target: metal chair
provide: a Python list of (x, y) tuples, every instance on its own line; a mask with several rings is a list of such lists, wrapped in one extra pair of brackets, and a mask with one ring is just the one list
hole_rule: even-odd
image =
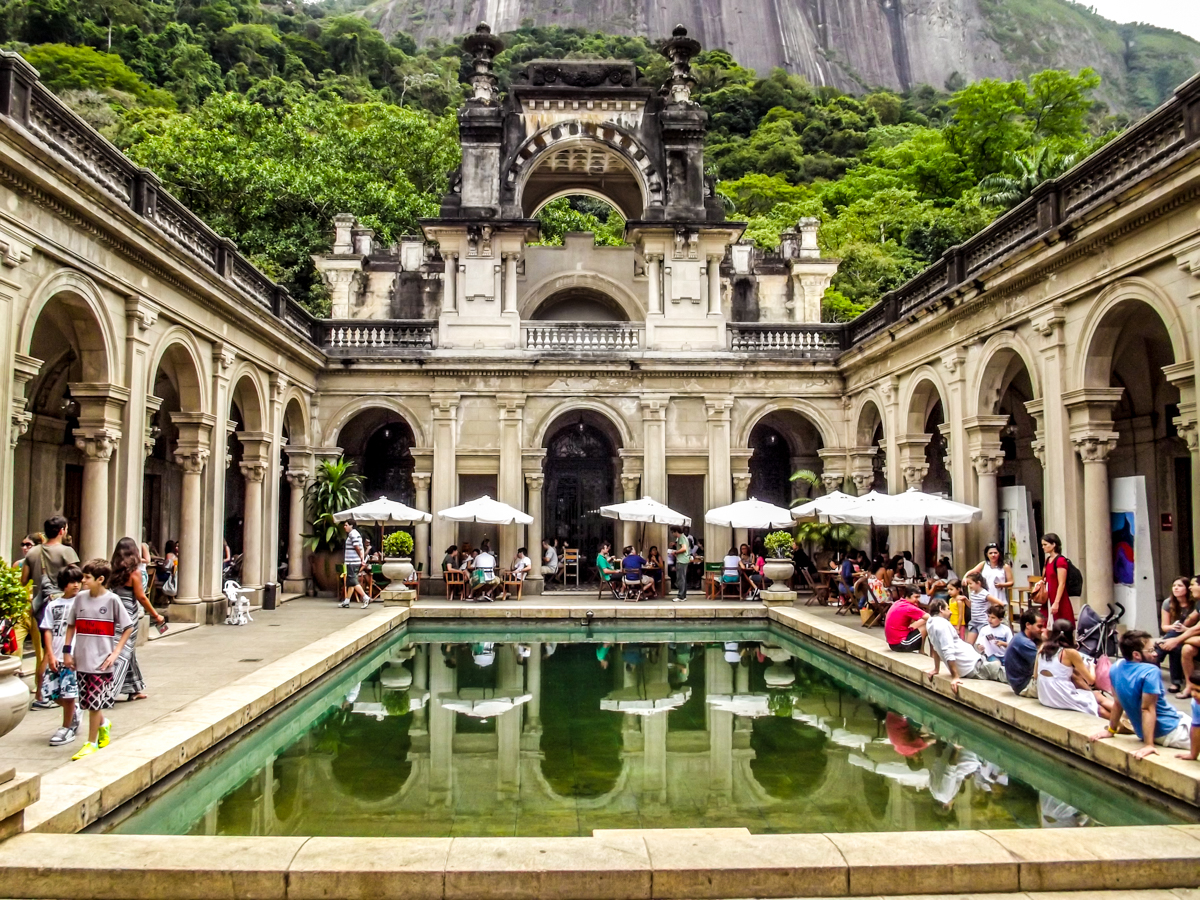
[(462, 570), (452, 569), (446, 569), (443, 574), (446, 591), (446, 599), (453, 599), (456, 593), (459, 600), (464, 599), (466, 588), (466, 572)]

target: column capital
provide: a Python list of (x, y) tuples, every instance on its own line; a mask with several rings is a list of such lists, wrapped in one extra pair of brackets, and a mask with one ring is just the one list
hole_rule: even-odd
[(237, 360), (238, 354), (235, 348), (226, 342), (222, 341), (218, 341), (213, 344), (213, 361), (218, 375), (225, 375)]
[(431, 484), (432, 476), (432, 472), (416, 472), (414, 471), (411, 476), (413, 481), (415, 491), (428, 490)]
[(434, 393), (430, 397), (432, 416), (435, 421), (442, 420), (454, 420), (457, 415), (457, 410), (460, 400), (460, 393)]
[(206, 465), (209, 457), (209, 450), (205, 448), (194, 448), (178, 449), (175, 454), (175, 460), (181, 466), (185, 473), (192, 474), (200, 474)]
[(707, 416), (709, 421), (730, 421), (730, 415), (734, 400), (733, 396), (705, 396), (705, 405)]
[(1176, 429), (1178, 434), (1185, 442), (1189, 450), (1194, 454), (1200, 450), (1200, 424), (1195, 421), (1185, 422), (1181, 422), (1175, 419)]
[(821, 476), (821, 480), (826, 493), (840, 490), (844, 487), (845, 477), (844, 473), (838, 472), (823, 472)]
[(15, 399), (10, 414), (10, 430), (9, 435), (10, 449), (15, 449), (21, 437), (27, 433), (33, 417), (31, 413), (25, 411), (23, 400), (19, 408)]
[(126, 298), (125, 306), (127, 320), (134, 328), (131, 336), (141, 336), (156, 324), (160, 313), (159, 306), (145, 297), (134, 293)]
[(641, 479), (641, 475), (636, 473), (620, 474), (620, 480), (623, 492), (628, 493), (632, 491), (636, 492)]
[(856, 471), (850, 476), (858, 494), (860, 495), (874, 484), (875, 477), (874, 472), (866, 472)]
[(1044, 468), (1046, 464), (1046, 445), (1043, 431), (1038, 430), (1034, 439), (1030, 443), (1031, 450), (1033, 454), (1038, 461)]
[(965, 379), (965, 364), (967, 357), (967, 350), (961, 346), (951, 349), (942, 355), (941, 360), (943, 367), (949, 375), (951, 383)]
[(886, 376), (877, 383), (877, 389), (884, 402), (885, 406), (890, 407), (898, 403), (899, 397), (899, 378), (896, 376)]
[(1094, 431), (1071, 434), (1071, 439), (1081, 459), (1085, 464), (1106, 462), (1109, 455), (1116, 446), (1119, 437), (1116, 432), (1106, 431)]
[(1200, 278), (1200, 240), (1196, 240), (1174, 251), (1173, 254), (1176, 258), (1178, 267), (1183, 271), (1195, 277)]
[(289, 484), (293, 487), (303, 490), (308, 480), (312, 478), (312, 473), (305, 469), (298, 469), (290, 468), (284, 473)]
[(1048, 307), (1031, 315), (1029, 320), (1032, 327), (1044, 340), (1044, 349), (1051, 349), (1059, 345), (1062, 341), (1062, 328), (1066, 321), (1065, 308), (1061, 303), (1053, 303)]
[(262, 483), (265, 477), (267, 468), (265, 463), (257, 461), (243, 462), (239, 464), (239, 468), (246, 481), (250, 483)]
[(670, 394), (647, 394), (638, 399), (644, 421), (665, 421), (665, 413), (670, 401)]
[(120, 440), (120, 432), (101, 430), (84, 433), (76, 432), (74, 438), (75, 446), (85, 455), (86, 459), (106, 462), (110, 460)]
[(519, 422), (523, 419), (523, 412), (526, 401), (526, 394), (513, 392), (497, 393), (496, 400), (499, 417), (502, 421)]
[(745, 472), (734, 472), (731, 477), (735, 487), (744, 490), (748, 490), (753, 475), (747, 471)]
[(969, 456), (977, 474), (981, 476), (996, 475), (1002, 468), (1006, 458), (1002, 451), (992, 448), (983, 448), (973, 451)]
[(542, 472), (526, 472), (524, 475), (526, 485), (529, 490), (539, 492), (544, 488), (545, 476)]

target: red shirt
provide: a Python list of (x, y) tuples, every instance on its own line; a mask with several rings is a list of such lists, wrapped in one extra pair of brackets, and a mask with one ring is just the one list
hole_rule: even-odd
[(1052, 625), (1054, 619), (1065, 619), (1075, 625), (1075, 616), (1071, 602), (1065, 590), (1056, 615), (1052, 617), (1049, 612), (1049, 608), (1057, 594), (1060, 576), (1065, 581), (1067, 574), (1067, 559), (1061, 555), (1057, 555), (1053, 560), (1048, 560), (1044, 570), (1044, 576), (1047, 588), (1046, 597), (1046, 603), (1041, 610), (1046, 618), (1048, 627)]
[(906, 599), (902, 599), (893, 604), (889, 609), (885, 618), (884, 630), (885, 640), (890, 644), (899, 644), (908, 637), (910, 624), (923, 618), (925, 614), (918, 606)]

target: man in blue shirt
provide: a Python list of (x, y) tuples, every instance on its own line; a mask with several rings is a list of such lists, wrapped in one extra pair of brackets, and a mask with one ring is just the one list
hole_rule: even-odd
[(1155, 745), (1177, 749), (1189, 749), (1190, 737), (1188, 725), (1166, 699), (1155, 647), (1151, 635), (1143, 631), (1128, 631), (1121, 637), (1119, 647), (1123, 658), (1109, 671), (1115, 698), (1108, 728), (1091, 736), (1092, 741), (1104, 739), (1117, 733), (1123, 711), (1127, 711), (1135, 732), (1144, 745), (1134, 754), (1138, 760), (1157, 752)]
[(1007, 679), (1015, 694), (1036, 699), (1036, 682), (1033, 676), (1036, 665), (1037, 650), (1041, 642), (1045, 621), (1037, 611), (1031, 608), (1022, 612), (1018, 622), (1018, 630), (1010, 642), (1004, 658), (1004, 666)]
[(645, 559), (631, 546), (626, 546), (623, 550), (622, 568), (624, 573), (624, 588), (628, 591), (632, 591), (635, 595), (639, 590), (644, 590), (654, 584), (652, 577), (644, 574), (640, 574), (642, 567), (646, 565)]

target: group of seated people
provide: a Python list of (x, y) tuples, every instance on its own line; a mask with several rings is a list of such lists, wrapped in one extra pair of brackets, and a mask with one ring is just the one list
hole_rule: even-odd
[(1074, 622), (1058, 618), (1048, 628), (1045, 613), (1032, 607), (1021, 614), (1016, 635), (1004, 624), (1005, 608), (997, 604), (986, 607), (986, 623), (963, 636), (951, 620), (949, 601), (935, 597), (924, 610), (914, 599), (902, 598), (889, 607), (884, 625), (885, 639), (893, 652), (919, 652), (926, 641), (935, 665), (928, 675), (931, 683), (945, 665), (954, 693), (965, 678), (1006, 682), (1018, 696), (1037, 699), (1044, 707), (1084, 712), (1109, 720), (1106, 729), (1090, 736), (1094, 742), (1119, 733), (1134, 733), (1144, 744), (1135, 755), (1138, 759), (1156, 752), (1155, 745), (1187, 751), (1178, 756), (1195, 760), (1200, 753), (1200, 671), (1190, 674), (1188, 688), (1192, 698), (1190, 723), (1168, 702), (1158, 661), (1159, 646), (1146, 631), (1126, 631), (1119, 640), (1121, 660), (1109, 668), (1107, 656), (1094, 660), (1077, 647)]
[(657, 546), (651, 546), (644, 558), (634, 546), (624, 546), (620, 557), (614, 556), (612, 545), (607, 541), (602, 541), (595, 559), (595, 564), (602, 582), (609, 585), (615, 596), (621, 599), (640, 599), (657, 595), (664, 576), (665, 567)]
[(746, 599), (751, 600), (757, 599), (760, 592), (765, 586), (764, 573), (765, 560), (764, 549), (759, 541), (753, 549), (745, 542), (738, 547), (730, 547), (723, 560), (721, 578), (724, 584), (741, 584), (746, 592)]
[[(442, 562), (442, 571), (462, 572), (466, 577), (466, 588), (462, 599), (468, 601), (506, 599), (509, 594), (501, 590), (503, 584), (497, 559), (491, 550), (490, 540), (484, 537), (478, 549), (460, 548), (456, 545), (450, 545)], [(519, 547), (507, 571), (516, 581), (524, 581), (532, 570), (533, 563), (525, 547)]]

